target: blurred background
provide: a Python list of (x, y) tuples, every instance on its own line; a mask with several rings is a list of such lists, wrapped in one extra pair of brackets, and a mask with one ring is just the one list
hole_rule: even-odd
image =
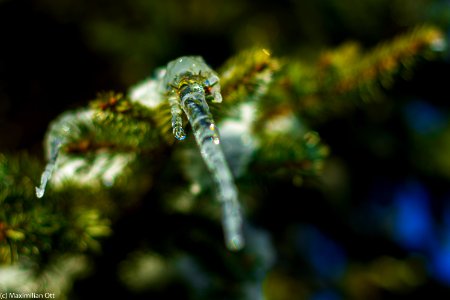
[[(167, 234), (184, 241), (176, 229), (183, 222), (174, 218), (172, 227), (153, 236), (137, 220), (147, 217), (142, 214), (124, 216), (113, 228), (114, 234), (104, 242), (102, 254), (95, 257), (94, 271), (74, 281), (69, 297), (75, 299), (116, 296), (140, 299), (168, 299), (175, 296), (182, 299), (308, 299), (319, 300), (352, 299), (447, 299), (450, 295), (450, 140), (449, 103), (450, 56), (447, 51), (440, 59), (417, 66), (408, 80), (399, 78), (382, 100), (358, 106), (354, 111), (316, 124), (314, 128), (330, 148), (331, 154), (325, 165), (320, 186), (299, 186), (277, 181), (265, 190), (274, 200), (260, 203), (250, 219), (253, 243), (259, 251), (246, 266), (235, 266), (230, 253), (191, 249), (182, 242), (171, 244), (173, 248), (181, 247), (185, 253), (173, 260), (167, 248), (155, 246)], [(275, 57), (299, 57), (305, 61), (315, 60), (319, 53), (348, 41), (357, 41), (365, 50), (421, 24), (434, 24), (450, 35), (450, 0), (306, 0), (259, 1), (221, 0), (160, 1), (144, 0), (113, 1), (35, 0), (0, 0), (0, 152), (9, 153), (25, 151), (44, 159), (42, 143), (48, 124), (61, 112), (85, 105), (100, 91), (112, 90), (125, 92), (130, 86), (151, 75), (154, 69), (181, 55), (201, 55), (214, 69), (239, 51), (253, 46), (270, 48)], [(161, 217), (149, 214), (156, 229)]]

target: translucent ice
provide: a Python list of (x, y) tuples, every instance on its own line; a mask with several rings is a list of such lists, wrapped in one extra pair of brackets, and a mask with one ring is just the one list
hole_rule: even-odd
[(212, 176), (217, 188), (217, 197), (222, 207), (222, 220), (227, 247), (232, 250), (240, 250), (244, 245), (244, 240), (242, 232), (242, 215), (234, 180), (221, 148), (219, 134), (205, 98), (212, 99), (213, 102), (222, 102), (218, 75), (205, 63), (201, 57), (181, 57), (169, 63), (162, 83), (168, 96), (172, 114), (172, 123), (174, 134), (177, 139), (184, 139), (184, 131), (182, 130), (181, 109), (185, 112), (192, 129), (203, 159)]

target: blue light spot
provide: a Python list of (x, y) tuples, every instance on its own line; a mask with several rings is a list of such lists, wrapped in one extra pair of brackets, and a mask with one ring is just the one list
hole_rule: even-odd
[(315, 228), (310, 227), (303, 230), (300, 230), (298, 238), (298, 244), (305, 256), (305, 258), (320, 278), (330, 280), (337, 279), (341, 276), (345, 270), (347, 263), (345, 252), (341, 247), (332, 240), (328, 238)]
[(407, 104), (404, 109), (404, 113), (406, 121), (408, 125), (411, 129), (417, 133), (422, 134), (429, 134), (441, 130), (447, 123), (447, 118), (445, 114), (436, 107), (431, 104), (424, 101), (418, 100), (414, 100)]
[(432, 250), (431, 257), (431, 270), (435, 278), (445, 284), (450, 286), (450, 205), (444, 208), (443, 216), (442, 233), (443, 240), (436, 242)]
[[(450, 286), (450, 240), (449, 240), (441, 247), (437, 248), (434, 252), (432, 256), (432, 266), (431, 266), (433, 274), (438, 280), (445, 284)], [(450, 239), (450, 234), (448, 238)]]
[(432, 247), (433, 233), (433, 222), (429, 205), (429, 197), (424, 187), (419, 182), (409, 182), (409, 183), (399, 188), (394, 197), (394, 214), (395, 216), (393, 232), (395, 238), (401, 245), (410, 250), (419, 250), (423, 251), (428, 250), (431, 245)]

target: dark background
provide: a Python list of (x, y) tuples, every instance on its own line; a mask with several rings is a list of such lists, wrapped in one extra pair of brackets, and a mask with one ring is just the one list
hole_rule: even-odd
[(36, 147), (49, 121), (62, 111), (85, 103), (101, 90), (126, 90), (129, 86), (150, 75), (153, 69), (178, 56), (192, 54), (202, 55), (212, 66), (217, 67), (238, 50), (256, 45), (269, 46), (277, 56), (300, 54), (307, 58), (312, 57), (319, 51), (345, 41), (354, 39), (366, 46), (371, 46), (402, 31), (409, 26), (420, 24), (439, 12), (438, 2), (421, 0), (406, 5), (404, 1), (290, 1), (220, 1), (212, 3), (208, 1), (175, 1), (168, 3), (160, 3), (156, 1), (125, 1), (118, 3), (103, 1), (80, 3), (76, 1), (4, 1), (0, 2), (1, 42), (0, 78), (2, 133), (9, 138), (1, 140), (1, 147), (7, 149)]

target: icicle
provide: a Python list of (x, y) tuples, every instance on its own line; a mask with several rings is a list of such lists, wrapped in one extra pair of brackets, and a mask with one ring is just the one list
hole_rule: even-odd
[(68, 112), (62, 115), (51, 124), (48, 133), (46, 146), (48, 153), (48, 162), (44, 171), (41, 176), (40, 186), (36, 188), (36, 196), (41, 199), (44, 195), (46, 187), (51, 178), (56, 166), (61, 146), (67, 142), (70, 136), (71, 138), (75, 138), (80, 135), (81, 131), (80, 127), (92, 129), (93, 127), (92, 119), (94, 114), (93, 110), (87, 109), (82, 109), (80, 110)]
[(43, 173), (41, 176), (40, 186), (36, 188), (36, 196), (41, 199), (44, 195), (46, 186), (51, 177), (55, 167), (62, 142), (62, 138), (56, 138), (51, 141), (50, 150), (50, 155), (49, 160)]
[[(208, 169), (212, 175), (217, 188), (218, 199), (222, 206), (222, 220), (227, 247), (232, 250), (240, 250), (244, 245), (244, 240), (242, 232), (242, 219), (237, 190), (231, 173), (220, 145), (220, 140), (217, 128), (208, 107), (206, 101), (206, 97), (213, 98), (213, 102), (221, 102), (220, 87), (217, 76), (206, 64), (201, 57), (183, 57), (168, 63), (167, 72), (164, 78), (164, 83), (168, 90), (171, 107), (175, 100), (181, 102), (181, 107), (185, 113), (191, 125), (193, 131), (203, 159)], [(173, 115), (173, 120), (180, 116), (177, 114)], [(175, 93), (180, 97), (178, 98), (172, 98)], [(174, 133), (178, 127), (174, 126)]]
[(226, 241), (229, 248), (235, 250), (242, 248), (244, 243), (241, 231), (242, 221), (239, 203), (237, 197), (237, 190), (234, 184), (232, 176), (220, 146), (220, 139), (215, 125), (205, 100), (205, 95), (202, 86), (197, 83), (194, 83), (181, 89), (180, 94), (182, 107), (186, 114), (190, 123), (203, 158), (217, 185), (219, 201), (221, 202), (223, 213), (223, 222)]
[(186, 136), (186, 135), (183, 128), (182, 113), (183, 113), (180, 105), (178, 95), (175, 93), (171, 93), (171, 95), (169, 95), (169, 103), (171, 107), (172, 121), (173, 135), (179, 140), (184, 140)]

